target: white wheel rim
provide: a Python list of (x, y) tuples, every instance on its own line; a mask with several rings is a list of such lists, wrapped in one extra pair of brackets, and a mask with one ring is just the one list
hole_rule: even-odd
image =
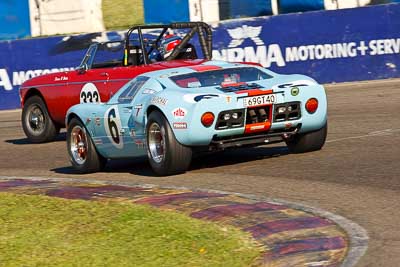
[(163, 129), (155, 122), (154, 122), (150, 125), (149, 129), (148, 138), (148, 145), (151, 157), (156, 163), (160, 163), (164, 160), (165, 156), (165, 133)]
[(36, 135), (40, 135), (44, 131), (45, 125), (45, 117), (43, 112), (41, 108), (37, 105), (32, 105), (34, 106), (31, 106), (27, 116), (26, 117), (26, 123), (32, 133)]
[(81, 165), (85, 163), (87, 158), (87, 139), (86, 132), (82, 127), (77, 125), (72, 130), (70, 136), (70, 149), (73, 160), (78, 164)]

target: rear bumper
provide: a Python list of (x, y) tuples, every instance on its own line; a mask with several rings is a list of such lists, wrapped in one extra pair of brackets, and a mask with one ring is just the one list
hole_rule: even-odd
[(272, 132), (262, 134), (248, 135), (236, 136), (221, 138), (214, 136), (209, 146), (209, 150), (223, 150), (227, 148), (239, 147), (248, 146), (256, 146), (265, 144), (269, 144), (282, 142), (291, 138), (298, 133), (301, 127), (301, 123), (294, 128), (282, 131)]

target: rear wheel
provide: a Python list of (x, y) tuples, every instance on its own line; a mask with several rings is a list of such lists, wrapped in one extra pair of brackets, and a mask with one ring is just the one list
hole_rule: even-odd
[(56, 126), (50, 117), (48, 113), (47, 108), (44, 102), (41, 97), (35, 95), (27, 99), (25, 103), (23, 108), (21, 121), (23, 129), (27, 137), (31, 142), (36, 143), (40, 143), (53, 141), (59, 133), (60, 128)]
[(320, 150), (323, 146), (325, 143), (326, 138), (327, 134), (327, 124), (325, 124), (325, 126), (320, 129), (316, 131), (302, 134), (298, 134), (293, 137), (293, 139), (286, 141), (286, 143), (291, 153), (302, 153)]
[(172, 130), (167, 120), (161, 112), (157, 111), (153, 111), (149, 116), (146, 130), (147, 138), (147, 149), (149, 161), (152, 168), (156, 174), (164, 176), (167, 175), (171, 175), (185, 172), (189, 167), (192, 156), (192, 149), (179, 143), (176, 139)]
[(93, 143), (91, 138), (87, 132), (84, 125), (79, 119), (73, 118), (70, 122), (68, 126), (67, 133), (67, 147), (71, 163), (76, 170), (81, 173), (87, 173), (96, 172), (101, 170), (105, 167), (107, 160), (103, 156), (99, 155)]

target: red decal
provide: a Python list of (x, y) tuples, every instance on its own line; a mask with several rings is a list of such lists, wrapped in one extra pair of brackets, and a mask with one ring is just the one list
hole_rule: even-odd
[(176, 118), (184, 118), (187, 112), (184, 108), (177, 108), (172, 111), (172, 115)]
[(245, 132), (246, 134), (259, 132), (268, 131), (270, 129), (271, 125), (271, 124), (268, 120), (267, 122), (259, 123), (249, 124), (245, 126)]
[(222, 68), (218, 66), (208, 65), (196, 65), (198, 66), (194, 66), (188, 67), (198, 72), (203, 72), (205, 71), (218, 70)]
[(273, 92), (273, 90), (265, 90), (255, 89), (253, 90), (244, 90), (236, 91), (235, 93), (237, 94), (248, 93), (248, 96), (256, 96), (266, 94), (272, 94)]
[(223, 88), (228, 87), (236, 87), (247, 84), (244, 82), (231, 82), (227, 81), (229, 82), (222, 82), (221, 85)]

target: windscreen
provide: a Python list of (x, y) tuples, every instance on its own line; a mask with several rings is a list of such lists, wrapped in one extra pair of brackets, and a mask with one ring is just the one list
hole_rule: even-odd
[(92, 66), (93, 68), (104, 67), (103, 64), (122, 61), (123, 52), (124, 48), (124, 43), (121, 41), (114, 41), (116, 42), (112, 42), (102, 43), (97, 46), (97, 48), (95, 56), (92, 60)]
[(262, 71), (257, 68), (251, 67), (239, 67), (235, 68), (232, 68), (216, 70), (201, 72), (195, 72), (187, 74), (173, 76), (169, 78), (179, 87), (188, 88), (193, 88), (213, 86), (229, 86), (234, 84), (245, 83), (253, 81), (262, 80), (272, 78), (270, 75)]

